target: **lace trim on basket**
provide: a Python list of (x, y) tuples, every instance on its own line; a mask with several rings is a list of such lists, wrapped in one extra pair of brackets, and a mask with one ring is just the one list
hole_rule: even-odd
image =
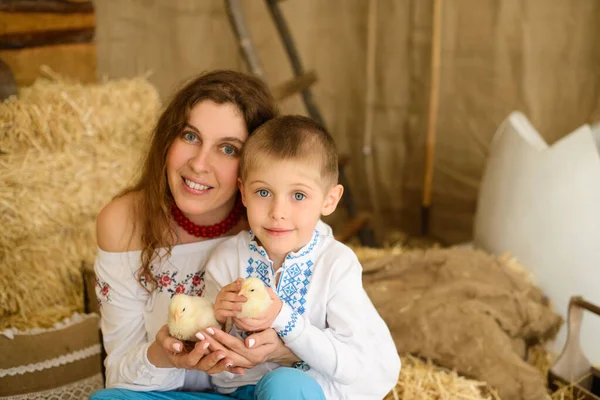
[(56, 323), (50, 328), (34, 328), (27, 330), (23, 331), (13, 328), (11, 328), (0, 331), (0, 333), (10, 339), (14, 339), (14, 335), (33, 335), (61, 330), (70, 326), (74, 325), (90, 318), (99, 317), (99, 314), (95, 313), (83, 314), (78, 313), (74, 313), (74, 314)]
[(93, 356), (101, 353), (101, 344), (96, 344), (89, 347), (51, 359), (36, 363), (32, 363), (27, 365), (23, 365), (7, 369), (0, 369), (0, 378), (7, 376), (13, 376), (19, 374), (24, 374), (60, 366)]
[(4, 397), (0, 397), (0, 400), (77, 400), (86, 399), (95, 391), (103, 388), (103, 381), (101, 373), (99, 373), (90, 377), (71, 383), (59, 387), (37, 392), (33, 392), (10, 396)]

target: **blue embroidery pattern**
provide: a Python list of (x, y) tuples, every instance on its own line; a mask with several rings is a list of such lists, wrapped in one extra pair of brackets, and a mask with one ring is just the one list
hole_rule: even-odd
[(298, 313), (294, 312), (291, 316), (290, 320), (283, 329), (278, 331), (277, 333), (280, 337), (284, 337), (288, 335), (293, 329), (296, 325), (296, 323), (299, 317)]
[(306, 311), (304, 306), (306, 302), (305, 296), (308, 292), (308, 287), (310, 283), (310, 278), (312, 274), (311, 269), (314, 263), (310, 260), (308, 260), (304, 263), (295, 263), (287, 266), (283, 269), (280, 283), (277, 292), (282, 301), (284, 301), (301, 315)]
[[(310, 258), (310, 254), (317, 245), (319, 237), (319, 232), (315, 229), (312, 240), (300, 254), (288, 254), (282, 266), (280, 282), (276, 291), (281, 300), (289, 305), (294, 311), (291, 316), (285, 327), (277, 332), (280, 337), (286, 337), (296, 326), (299, 317), (306, 312), (306, 305), (307, 301), (304, 297), (307, 295), (312, 275), (312, 268), (314, 264)], [(273, 286), (274, 272), (266, 252), (262, 247), (258, 247), (253, 241), (255, 236), (250, 231), (250, 238), (249, 249), (251, 253), (259, 254), (261, 257), (254, 258), (250, 256), (245, 270), (248, 277), (254, 276), (260, 278), (267, 286)]]
[(262, 260), (256, 260), (252, 258), (248, 258), (248, 264), (246, 268), (247, 278), (253, 276), (257, 277), (263, 281), (267, 286), (271, 286), (272, 267), (268, 264)]
[(289, 259), (299, 258), (311, 252), (317, 243), (318, 242), (319, 234), (318, 230), (315, 229), (313, 236), (313, 239), (308, 247), (305, 251), (300, 254), (297, 255), (289, 254), (286, 256), (286, 260)]

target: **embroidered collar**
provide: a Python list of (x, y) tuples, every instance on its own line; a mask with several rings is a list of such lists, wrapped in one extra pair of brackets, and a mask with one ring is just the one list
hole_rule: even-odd
[[(308, 292), (308, 288), (312, 277), (312, 273), (316, 252), (315, 250), (320, 238), (319, 232), (315, 229), (312, 237), (308, 244), (296, 252), (292, 252), (287, 255), (277, 275), (281, 274), (276, 292), (282, 301), (284, 301), (300, 314), (305, 312), (306, 301), (305, 297)], [(250, 230), (248, 247), (249, 255), (246, 268), (246, 278), (251, 277), (256, 277), (260, 279), (268, 286), (275, 288), (276, 279), (276, 275), (273, 269), (273, 264), (263, 247), (257, 244), (255, 236)]]

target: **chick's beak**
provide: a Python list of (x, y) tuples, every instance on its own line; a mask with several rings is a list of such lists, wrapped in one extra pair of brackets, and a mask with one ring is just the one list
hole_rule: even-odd
[(179, 311), (175, 311), (174, 316), (174, 321), (177, 322), (178, 322), (181, 317), (180, 313)]
[(239, 291), (238, 296), (246, 296), (247, 298), (246, 294), (246, 290), (243, 288)]

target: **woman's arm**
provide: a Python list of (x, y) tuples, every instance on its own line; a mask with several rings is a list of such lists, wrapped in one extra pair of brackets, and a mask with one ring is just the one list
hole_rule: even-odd
[(123, 253), (113, 253), (107, 254), (99, 252), (95, 265), (97, 282), (96, 290), (101, 312), (101, 327), (107, 356), (104, 362), (106, 369), (106, 387), (125, 388), (135, 390), (169, 390), (183, 386), (185, 371), (172, 368), (159, 368), (151, 362), (148, 356), (148, 349), (152, 343), (148, 341), (144, 318), (144, 312), (147, 296), (141, 287), (138, 291), (135, 285), (139, 285), (132, 275), (128, 265), (115, 263), (112, 259)]
[[(107, 356), (105, 362), (107, 387), (129, 388), (135, 390), (168, 390), (183, 386), (185, 370), (173, 367), (203, 370), (213, 368), (215, 363), (220, 361), (224, 370), (225, 359), (215, 360), (222, 353), (202, 358), (206, 350), (201, 348), (187, 355), (175, 355), (173, 345), (164, 335), (157, 335), (157, 340), (149, 343), (145, 326), (144, 312), (149, 295), (139, 284), (133, 273), (139, 263), (135, 253), (127, 252), (132, 248), (136, 249), (136, 238), (131, 210), (136, 194), (130, 194), (112, 201), (99, 215), (97, 221), (97, 234), (99, 249), (95, 264), (97, 281), (96, 290), (101, 310), (101, 325)], [(171, 351), (166, 350), (165, 346), (170, 346)]]
[(245, 368), (251, 368), (259, 364), (267, 361), (277, 363), (283, 366), (291, 366), (296, 362), (300, 360), (290, 349), (286, 347), (277, 334), (273, 329), (268, 329), (261, 332), (250, 335), (243, 341), (215, 327), (211, 328), (212, 333), (208, 331), (202, 332), (210, 344), (209, 350), (224, 350), (233, 362), (233, 366), (237, 366)]

